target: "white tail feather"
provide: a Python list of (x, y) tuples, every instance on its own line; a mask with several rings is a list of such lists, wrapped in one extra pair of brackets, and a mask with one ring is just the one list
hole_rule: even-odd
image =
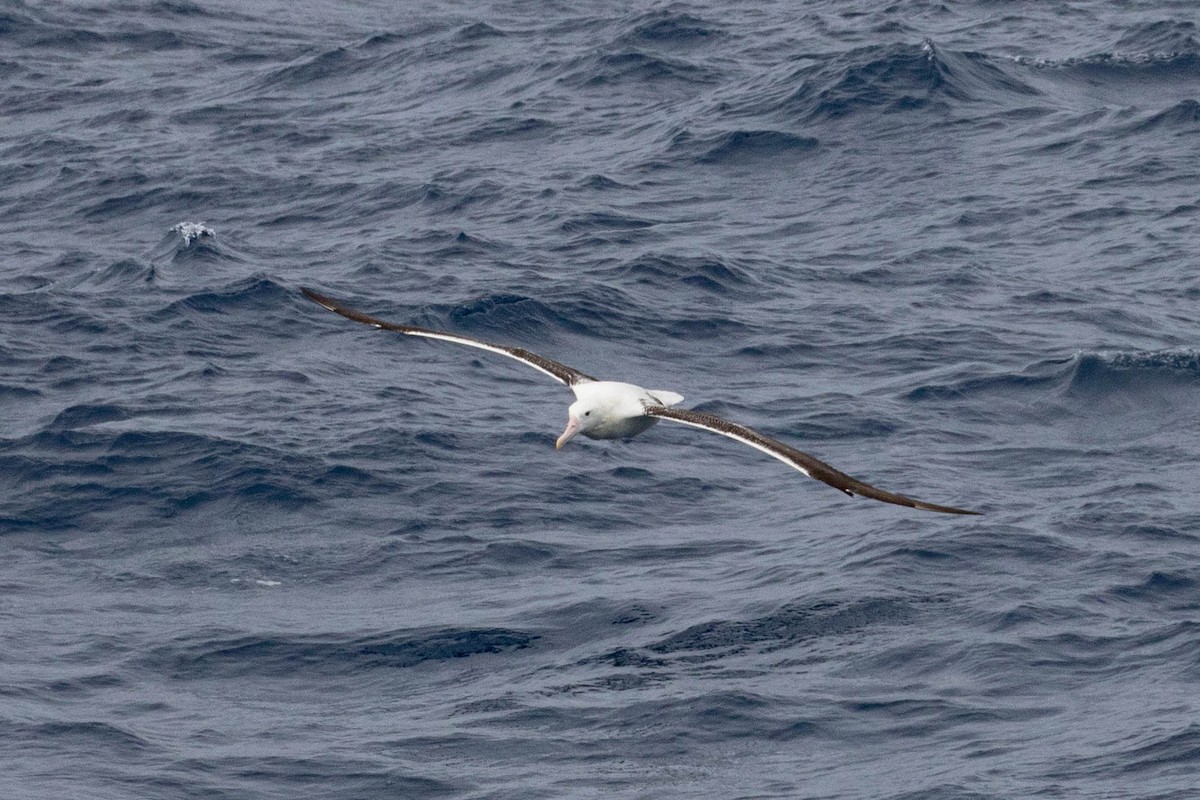
[(677, 393), (664, 390), (648, 390), (649, 394), (667, 407), (678, 405), (684, 401), (684, 397)]

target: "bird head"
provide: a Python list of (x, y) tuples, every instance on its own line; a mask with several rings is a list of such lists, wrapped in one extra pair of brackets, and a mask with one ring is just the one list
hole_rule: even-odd
[(586, 432), (600, 422), (602, 416), (600, 406), (594, 398), (576, 400), (568, 409), (568, 424), (562, 435), (558, 438), (555, 449), (559, 449), (577, 434)]

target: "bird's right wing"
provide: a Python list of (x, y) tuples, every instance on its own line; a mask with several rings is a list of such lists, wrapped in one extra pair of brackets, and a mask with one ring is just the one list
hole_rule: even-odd
[(755, 448), (779, 460), (808, 476), (830, 485), (851, 496), (857, 495), (912, 508), (950, 514), (976, 515), (980, 513), (953, 507), (932, 504), (876, 488), (844, 473), (810, 455), (744, 426), (705, 412), (645, 404), (645, 415), (672, 421), (715, 432)]
[(347, 318), (380, 329), (393, 331), (409, 335), (442, 340), (478, 348), (509, 357), (528, 365), (568, 386), (597, 380), (576, 369), (521, 348), (495, 344), (456, 334), (384, 321), (347, 306), (339, 301), (306, 288), (300, 289), (306, 297), (327, 309)]

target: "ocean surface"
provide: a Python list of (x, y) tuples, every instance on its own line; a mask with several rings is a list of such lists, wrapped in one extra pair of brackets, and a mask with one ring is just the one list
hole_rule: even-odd
[[(1200, 35), (1194, 2), (512, 2), (0, 1), (0, 796), (7, 799), (810, 798), (814, 800), (1191, 799), (1200, 785)], [(958, 518), (848, 497), (734, 441), (667, 422), (628, 442), (576, 440), (556, 453), (571, 393), (532, 369), (482, 351), (369, 329), (305, 300), (307, 285), (382, 317), (528, 348), (592, 374), (685, 394), (686, 404), (758, 428), (881, 488), (984, 513)]]

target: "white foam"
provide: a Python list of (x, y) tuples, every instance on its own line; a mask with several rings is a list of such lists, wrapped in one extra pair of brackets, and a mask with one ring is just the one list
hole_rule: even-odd
[(172, 228), (172, 232), (179, 233), (183, 238), (186, 245), (190, 245), (195, 239), (206, 237), (215, 237), (215, 231), (207, 227), (201, 222), (185, 222), (179, 223)]

